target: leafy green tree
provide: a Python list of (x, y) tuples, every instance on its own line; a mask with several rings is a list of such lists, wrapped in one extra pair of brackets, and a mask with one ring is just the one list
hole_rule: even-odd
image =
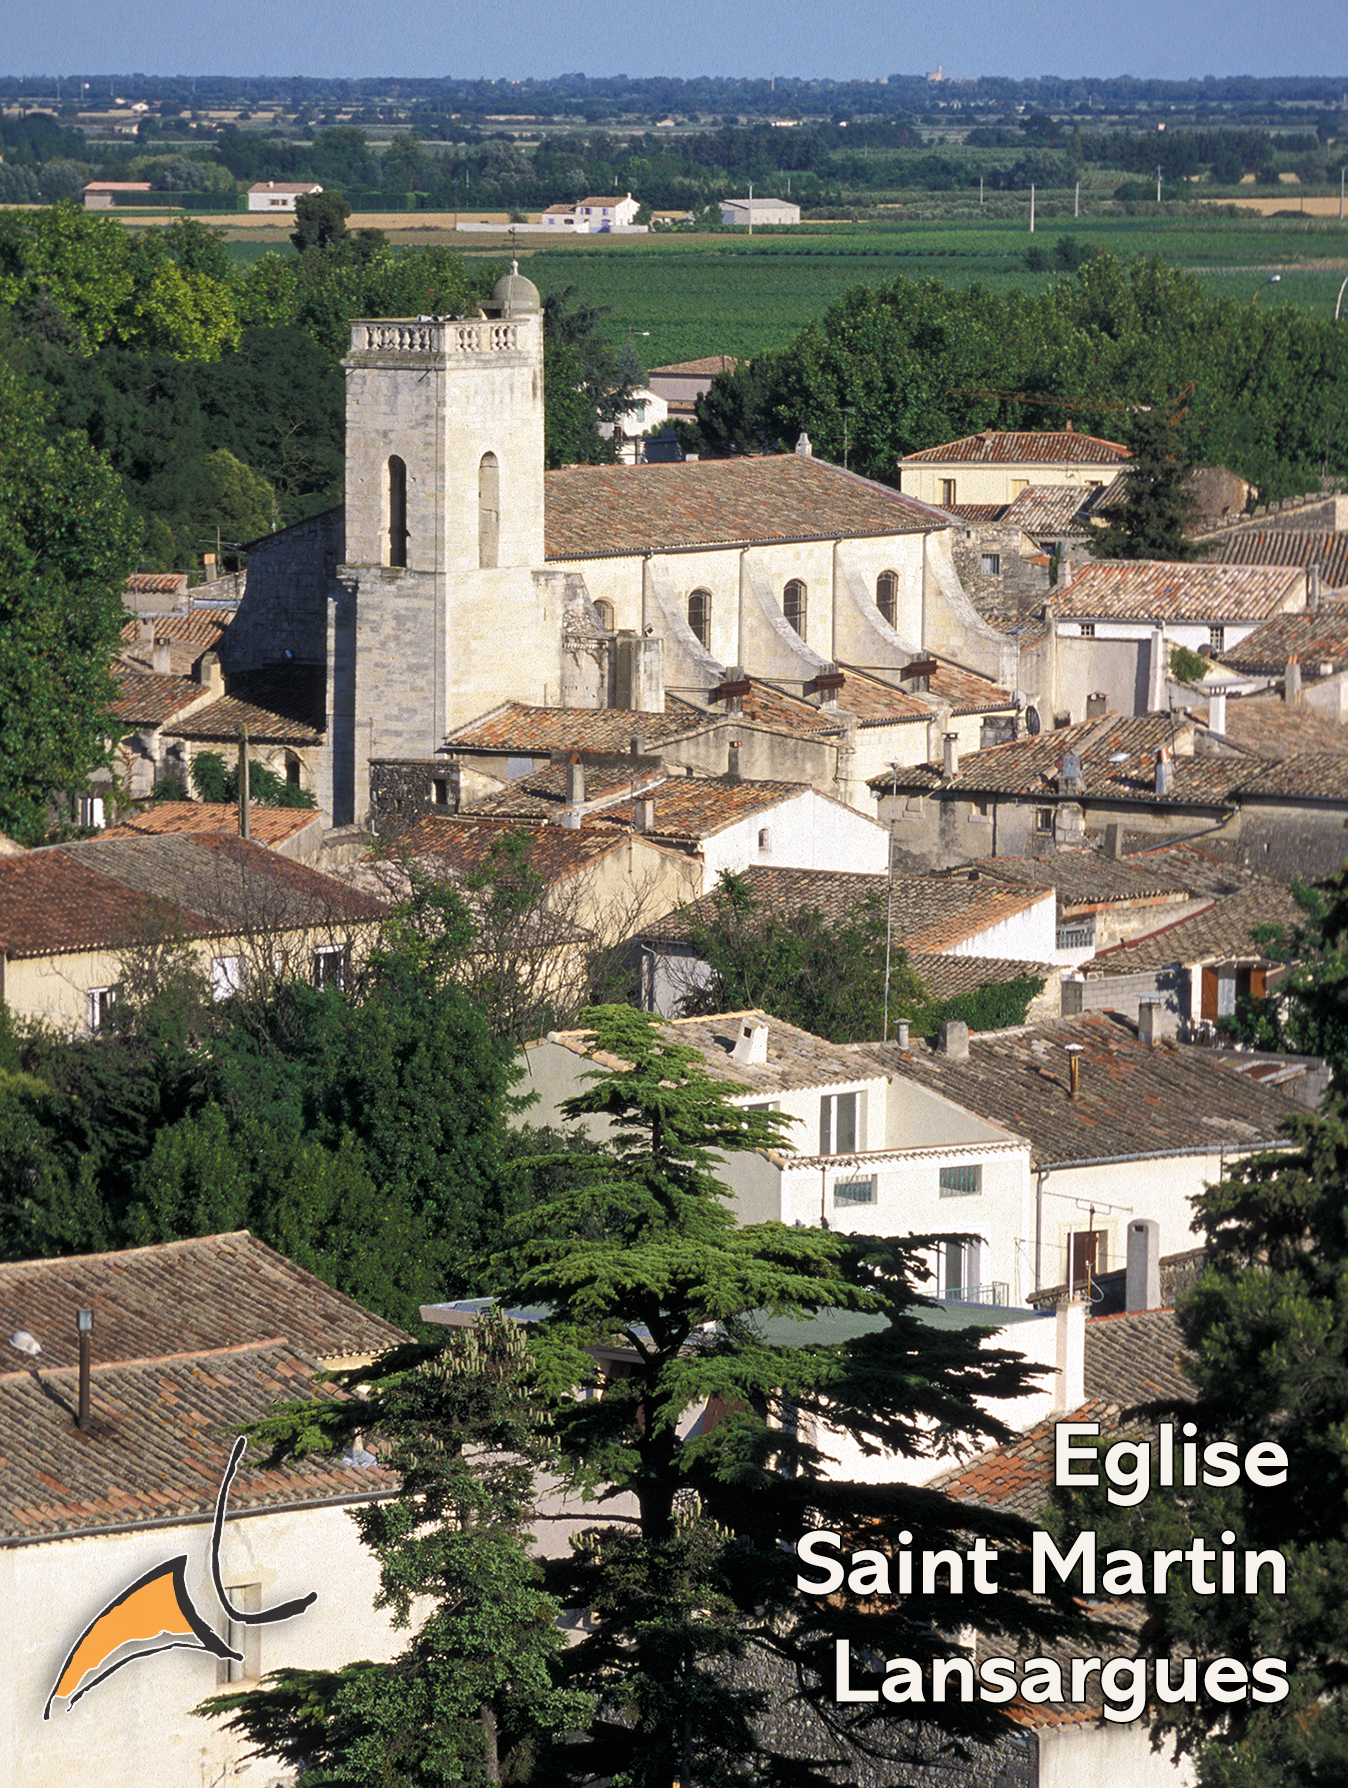
[[(546, 1753), (541, 1780), (619, 1779), (635, 1788), (824, 1781), (804, 1756), (784, 1754), (758, 1723), (770, 1701), (802, 1695), (829, 1732), (861, 1748), (886, 1743), (865, 1709), (853, 1727), (831, 1702), (834, 1644), (841, 1638), (877, 1656), (946, 1654), (949, 1601), (920, 1595), (886, 1603), (796, 1595), (793, 1543), (810, 1528), (868, 1533), (867, 1546), (908, 1530), (928, 1545), (996, 1533), (1004, 1570), (992, 1617), (1007, 1630), (1063, 1631), (1064, 1610), (1022, 1598), (1024, 1528), (908, 1486), (832, 1482), (797, 1416), (849, 1432), (862, 1448), (919, 1456), (953, 1436), (989, 1438), (1002, 1431), (975, 1399), (1019, 1391), (1027, 1382), (1016, 1356), (978, 1350), (978, 1336), (923, 1327), (912, 1280), (922, 1239), (893, 1244), (768, 1223), (737, 1227), (716, 1169), (724, 1153), (780, 1145), (781, 1114), (735, 1107), (698, 1057), (649, 1015), (614, 1006), (592, 1013), (593, 1052), (605, 1066), (564, 1110), (612, 1125), (613, 1152), (514, 1219), (494, 1268), (503, 1301), (547, 1308), (532, 1337), (541, 1390), (554, 1401), (560, 1466), (571, 1489), (593, 1498), (632, 1497), (635, 1521), (592, 1527), (552, 1575), (563, 1602), (590, 1610), (587, 1633), (559, 1659), (564, 1679), (597, 1699), (586, 1738)], [(765, 1321), (833, 1309), (874, 1312), (885, 1320), (854, 1346), (790, 1346), (768, 1339)], [(994, 1735), (999, 1717), (975, 1705), (945, 1710), (963, 1736)], [(682, 1418), (712, 1400), (722, 1418), (687, 1429)]]
[(352, 209), (339, 190), (299, 194), (295, 204), (296, 228), (291, 235), (291, 242), (301, 254), (313, 248), (325, 248), (345, 238), (347, 234), (346, 220)]
[(1181, 429), (1169, 419), (1161, 408), (1135, 412), (1126, 433), (1132, 456), (1122, 498), (1091, 544), (1099, 557), (1120, 559), (1189, 560), (1199, 556), (1186, 534), (1193, 507), (1192, 480), (1195, 467)]
[(353, 1445), (365, 1434), (376, 1435), (381, 1465), (400, 1474), (400, 1493), (354, 1514), (363, 1541), (380, 1561), (378, 1606), (390, 1609), (398, 1628), (417, 1627), (404, 1651), (389, 1664), (359, 1663), (335, 1672), (282, 1670), (248, 1693), (215, 1697), (197, 1712), (220, 1717), (264, 1753), (301, 1766), (306, 1780), (344, 1788), (438, 1788), (449, 1782), (484, 1785), (524, 1779), (540, 1741), (586, 1721), (589, 1698), (555, 1683), (558, 1652), (565, 1650), (561, 1605), (541, 1587), (541, 1569), (528, 1550), (536, 1471), (549, 1457), (549, 1434), (535, 1391), (533, 1362), (521, 1330), (501, 1313), (489, 1312), (474, 1327), (455, 1331), (443, 1346), (398, 1350), (359, 1372), (339, 1375), (344, 1388), (365, 1393), (360, 1400), (292, 1405), (265, 1421), (257, 1436), (290, 1453)]
[(1313, 886), (1296, 878), (1291, 889), (1304, 917), (1293, 927), (1255, 925), (1252, 936), (1271, 960), (1289, 965), (1275, 991), (1262, 998), (1244, 996), (1238, 1001), (1233, 1035), (1258, 1048), (1326, 1056), (1336, 1063), (1348, 1062), (1348, 1009), (1343, 998), (1348, 975), (1348, 954), (1345, 950), (1344, 899), (1348, 878), (1343, 873)]
[(108, 668), (123, 619), (121, 590), (134, 562), (134, 524), (116, 477), (105, 460), (83, 440), (70, 434), (53, 443), (42, 432), (42, 406), (9, 370), (0, 365), (0, 829), (27, 844), (39, 843), (49, 827), (52, 796), (81, 786), (91, 769), (107, 760), (107, 711), (114, 691)]
[[(238, 763), (227, 764), (221, 753), (208, 751), (196, 754), (190, 767), (193, 789), (200, 800), (214, 803), (238, 801)], [(266, 766), (250, 759), (249, 770), (249, 799), (260, 806), (291, 808), (315, 808), (316, 799), (312, 792), (290, 783)]]

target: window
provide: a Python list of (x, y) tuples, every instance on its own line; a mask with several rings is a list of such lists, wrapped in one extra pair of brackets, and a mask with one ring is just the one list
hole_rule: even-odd
[(806, 632), (807, 604), (807, 587), (801, 580), (792, 579), (785, 585), (783, 597), (783, 610), (786, 621), (799, 636), (804, 637)]
[(433, 781), (433, 800), (435, 805), (442, 806), (449, 806), (449, 784), (447, 779), (436, 777)]
[(499, 562), (499, 462), (493, 453), (488, 452), (482, 456), (479, 467), (479, 568), (495, 568)]
[(211, 968), (211, 982), (212, 1000), (219, 1002), (234, 997), (242, 990), (243, 978), (241, 958), (237, 955), (213, 957)]
[(956, 479), (940, 479), (940, 505), (947, 507), (955, 504), (957, 499), (956, 492)]
[(981, 558), (981, 570), (984, 575), (993, 576), (1001, 576), (1000, 553), (982, 553)]
[(91, 1035), (100, 1033), (110, 1022), (117, 995), (117, 990), (114, 986), (89, 989), (86, 997), (88, 1029)]
[(346, 948), (341, 945), (321, 946), (315, 949), (313, 955), (314, 983), (321, 988), (327, 987), (344, 988), (346, 981)]
[(892, 627), (897, 624), (898, 575), (892, 571), (883, 571), (877, 579), (876, 590), (876, 604), (884, 620)]
[(1214, 654), (1224, 651), (1224, 627), (1217, 625), (1209, 626), (1209, 652)]
[(387, 564), (394, 568), (404, 568), (407, 564), (406, 486), (406, 468), (403, 460), (395, 454), (387, 461), (387, 529), (388, 533)]
[(964, 1242), (948, 1242), (941, 1245), (940, 1295), (942, 1299), (958, 1301), (978, 1301), (981, 1257), (981, 1245), (977, 1240)]
[(820, 1155), (835, 1155), (855, 1152), (859, 1146), (858, 1111), (859, 1095), (855, 1092), (821, 1096), (820, 1107)]
[(84, 828), (102, 828), (105, 824), (105, 805), (102, 796), (82, 795), (79, 799), (79, 825)]
[(615, 623), (614, 609), (612, 603), (604, 599), (596, 599), (593, 605), (599, 617), (600, 625), (604, 631), (610, 633), (614, 631)]
[[(226, 1622), (224, 1636), (231, 1647), (242, 1654), (241, 1660), (221, 1659), (217, 1662), (217, 1684), (222, 1684), (258, 1680), (262, 1674), (261, 1661), (261, 1626), (231, 1619)], [(257, 1614), (261, 1609), (261, 1583), (237, 1585), (226, 1585), (226, 1596), (234, 1608), (245, 1614)]]
[(1053, 809), (1042, 807), (1035, 810), (1035, 826), (1036, 832), (1042, 835), (1051, 835), (1054, 828)]
[(704, 588), (697, 588), (689, 595), (687, 607), (687, 616), (689, 628), (702, 646), (708, 649), (710, 641), (711, 593)]
[(981, 1164), (942, 1167), (939, 1171), (939, 1196), (944, 1199), (982, 1194)]
[(1091, 638), (1095, 637), (1095, 624), (1091, 622), (1082, 622), (1079, 626), (1079, 636), (1085, 638)]
[(876, 1181), (872, 1178), (861, 1179), (835, 1182), (833, 1188), (833, 1202), (835, 1206), (872, 1205), (876, 1203)]
[(762, 854), (771, 854), (771, 827), (763, 827), (758, 830), (758, 851)]

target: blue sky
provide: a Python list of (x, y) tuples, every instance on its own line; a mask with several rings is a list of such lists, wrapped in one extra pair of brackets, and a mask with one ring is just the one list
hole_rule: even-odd
[(371, 0), (270, 0), (8, 0), (0, 26), (0, 74), (115, 72), (369, 76), (545, 77), (565, 72), (761, 77), (776, 74), (846, 78), (921, 72), (942, 65), (947, 75), (1195, 77), (1249, 73), (1274, 76), (1343, 71), (1348, 85), (1348, 27), (1343, 0), (1295, 0), (1281, 6), (1250, 0), (1132, 0), (1124, 6), (1083, 8), (1079, 0), (1028, 0), (1020, 6), (991, 7), (986, 0), (945, 0), (941, 6), (900, 7), (863, 0), (750, 0), (688, 0), (683, 6), (614, 5), (611, 0), (517, 0), (468, 6), (413, 0), (371, 5)]

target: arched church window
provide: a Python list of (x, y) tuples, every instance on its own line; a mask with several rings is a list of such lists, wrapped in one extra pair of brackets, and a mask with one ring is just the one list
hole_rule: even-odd
[(404, 461), (394, 454), (387, 462), (387, 481), (386, 504), (388, 523), (388, 553), (387, 562), (390, 567), (404, 568), (407, 564), (406, 485), (406, 469)]
[(594, 599), (593, 605), (599, 617), (600, 626), (604, 632), (613, 633), (615, 626), (615, 615), (612, 603), (605, 599)]
[(898, 576), (892, 571), (888, 570), (881, 573), (877, 579), (876, 588), (876, 604), (883, 618), (891, 627), (896, 625), (898, 598)]
[(482, 456), (479, 467), (479, 565), (483, 568), (495, 568), (499, 562), (499, 464), (495, 454), (488, 452)]
[(709, 649), (710, 642), (711, 592), (704, 588), (697, 588), (688, 597), (687, 617), (689, 628), (702, 646)]
[(783, 599), (783, 610), (786, 621), (799, 636), (805, 637), (807, 613), (807, 591), (805, 583), (798, 579), (792, 579), (785, 584)]

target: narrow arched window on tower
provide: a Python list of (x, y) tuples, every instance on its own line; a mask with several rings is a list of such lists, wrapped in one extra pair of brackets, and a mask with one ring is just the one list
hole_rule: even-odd
[(807, 591), (805, 583), (798, 579), (792, 579), (785, 584), (783, 599), (783, 609), (786, 622), (803, 638), (806, 631), (807, 601)]
[(688, 597), (687, 616), (689, 627), (701, 645), (706, 649), (710, 643), (711, 592), (704, 588), (697, 588)]
[(495, 454), (488, 452), (482, 456), (479, 468), (479, 564), (481, 568), (493, 568), (499, 564), (499, 464)]
[(897, 610), (898, 580), (896, 573), (888, 570), (881, 573), (877, 579), (876, 588), (876, 604), (883, 618), (891, 627), (896, 625)]
[(402, 568), (407, 566), (406, 486), (406, 468), (403, 460), (396, 455), (389, 458), (387, 468), (388, 566)]

